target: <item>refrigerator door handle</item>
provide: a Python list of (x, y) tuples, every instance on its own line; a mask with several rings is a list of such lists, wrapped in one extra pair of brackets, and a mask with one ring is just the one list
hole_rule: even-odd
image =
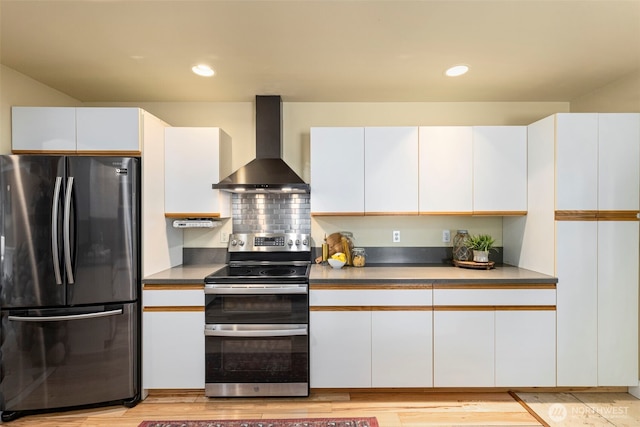
[(68, 179), (65, 196), (64, 213), (63, 237), (66, 271), (69, 284), (75, 284), (74, 276), (72, 268), (71, 255), (70, 232), (70, 215), (72, 195), (72, 190), (74, 181), (74, 177), (70, 176)]
[(102, 312), (82, 314), (72, 315), (50, 316), (8, 316), (9, 321), (35, 322), (52, 322), (74, 320), (90, 319), (104, 317), (119, 315), (123, 314), (123, 309), (117, 309)]
[(55, 279), (58, 285), (62, 284), (62, 280), (60, 268), (59, 246), (58, 237), (58, 222), (59, 210), (60, 190), (62, 182), (62, 177), (58, 176), (55, 182), (52, 206), (51, 235), (51, 243), (53, 263)]

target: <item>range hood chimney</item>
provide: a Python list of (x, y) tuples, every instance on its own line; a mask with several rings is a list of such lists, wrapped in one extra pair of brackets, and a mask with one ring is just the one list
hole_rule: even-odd
[(212, 188), (238, 193), (286, 192), (299, 193), (306, 193), (310, 192), (310, 186), (301, 179), (282, 159), (282, 102), (280, 96), (263, 96), (257, 95), (256, 100), (256, 158), (227, 177), (223, 179), (217, 184), (213, 184)]

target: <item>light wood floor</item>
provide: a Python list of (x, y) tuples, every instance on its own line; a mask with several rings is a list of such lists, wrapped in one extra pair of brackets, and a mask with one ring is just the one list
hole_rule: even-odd
[(525, 393), (511, 394), (504, 392), (483, 393), (405, 392), (390, 393), (372, 392), (324, 392), (313, 392), (309, 398), (231, 399), (209, 399), (202, 396), (202, 392), (166, 393), (153, 393), (145, 401), (130, 409), (119, 406), (79, 411), (64, 412), (24, 417), (7, 424), (13, 427), (33, 426), (44, 427), (137, 427), (143, 420), (252, 419), (322, 417), (352, 417), (375, 416), (382, 427), (463, 426), (630, 426), (640, 426), (640, 401), (626, 393)]

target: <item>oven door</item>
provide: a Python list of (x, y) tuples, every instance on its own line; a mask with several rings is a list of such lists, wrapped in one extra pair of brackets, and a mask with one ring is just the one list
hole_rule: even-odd
[(269, 396), (309, 396), (309, 351), (308, 328), (306, 324), (285, 325), (281, 324), (244, 325), (209, 324), (205, 325), (205, 395), (212, 397)]
[(304, 284), (262, 285), (253, 284), (241, 285), (220, 285), (206, 284), (205, 289), (205, 324), (308, 324), (308, 286)]

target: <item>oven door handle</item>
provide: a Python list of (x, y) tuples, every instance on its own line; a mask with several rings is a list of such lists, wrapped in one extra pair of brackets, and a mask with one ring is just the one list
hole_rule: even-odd
[(308, 289), (306, 284), (287, 285), (267, 286), (259, 284), (243, 284), (230, 286), (226, 285), (205, 285), (205, 294), (223, 294), (227, 295), (240, 294), (308, 294)]
[(254, 328), (250, 325), (213, 325), (209, 324), (205, 326), (205, 336), (232, 337), (269, 337), (292, 336), (304, 336), (308, 334), (308, 329), (307, 325), (262, 325), (258, 328)]

